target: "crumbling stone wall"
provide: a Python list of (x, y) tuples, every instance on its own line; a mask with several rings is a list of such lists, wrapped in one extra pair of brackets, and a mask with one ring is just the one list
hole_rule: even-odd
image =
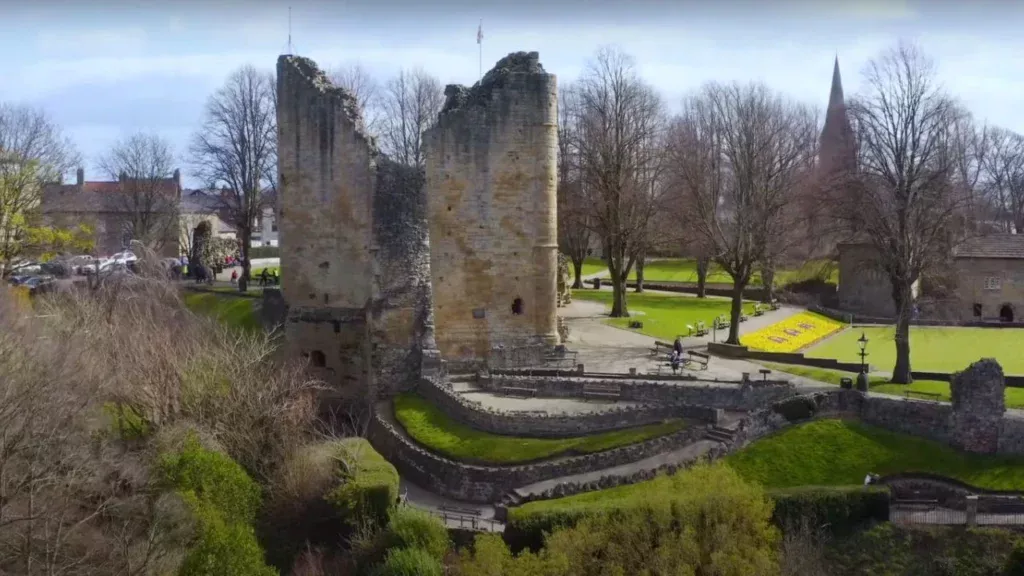
[(1005, 410), (1005, 386), (1002, 369), (994, 359), (983, 359), (970, 366), (962, 372), (955, 374), (950, 385), (953, 410), (950, 419), (951, 434), (954, 445), (966, 451), (984, 453), (995, 453), (998, 448), (1001, 425)]
[(558, 265), (557, 288), (558, 301), (557, 302), (558, 307), (563, 307), (572, 302), (571, 283), (571, 273), (569, 267), (569, 259), (564, 253), (558, 253)]
[(335, 388), (334, 392), (347, 398), (387, 393), (414, 384), (420, 368), (423, 346), (433, 347), (430, 319), (429, 258), (422, 174), (417, 169), (401, 166), (382, 157), (366, 132), (354, 96), (332, 84), (311, 59), (282, 55), (277, 63), (278, 123), (279, 223), (282, 275), (281, 293), (289, 307), (284, 331), (290, 353), (308, 356), (312, 364)]
[(487, 362), (494, 353), (502, 357), (497, 362), (508, 363), (507, 354), (494, 350), (514, 348), (525, 362), (524, 350), (536, 350), (535, 357), (558, 342), (556, 322), (557, 231), (556, 218), (557, 88), (555, 76), (545, 72), (536, 53), (519, 52), (506, 56), (472, 88), (451, 85), (446, 88), (447, 100), (437, 125), (426, 133), (426, 176), (431, 242), (431, 263), (437, 342), (443, 356), (454, 364)]

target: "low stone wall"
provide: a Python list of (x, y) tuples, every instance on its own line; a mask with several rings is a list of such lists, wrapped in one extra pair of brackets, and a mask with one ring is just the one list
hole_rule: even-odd
[(665, 436), (643, 442), (597, 453), (563, 458), (517, 466), (486, 466), (465, 464), (439, 456), (410, 441), (379, 414), (375, 414), (369, 424), (368, 437), (375, 449), (396, 466), (401, 475), (421, 487), (442, 496), (469, 502), (484, 503), (498, 502), (502, 496), (514, 488), (558, 477), (589, 472), (633, 462), (681, 447), (693, 442), (705, 433), (706, 427), (696, 426)]
[(616, 407), (604, 411), (589, 413), (556, 413), (541, 411), (499, 411), (468, 399), (444, 385), (424, 379), (417, 387), (418, 392), (433, 403), (448, 416), (481, 431), (502, 435), (543, 438), (559, 438), (580, 436), (658, 423), (675, 418), (687, 418), (710, 423), (717, 423), (720, 411), (700, 406), (672, 405)]
[(583, 398), (585, 387), (594, 386), (617, 388), (620, 392), (619, 400), (631, 402), (701, 406), (709, 408), (744, 411), (759, 408), (785, 397), (797, 394), (791, 383), (771, 381), (766, 382), (752, 381), (745, 384), (740, 383), (676, 384), (638, 380), (627, 381), (586, 378), (513, 376), (492, 374), (479, 377), (478, 384), (484, 389), (498, 393), (503, 387), (533, 388), (538, 396), (561, 398)]
[(750, 350), (747, 346), (718, 343), (708, 343), (708, 352), (715, 355), (730, 358), (748, 359), (800, 365), (812, 367), (846, 371), (856, 373), (861, 371), (861, 364), (854, 362), (842, 362), (834, 359), (808, 358), (802, 353), (786, 353)]

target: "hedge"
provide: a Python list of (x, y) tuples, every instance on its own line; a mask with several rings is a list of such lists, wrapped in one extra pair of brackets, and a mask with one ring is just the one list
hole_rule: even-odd
[(260, 246), (258, 247), (250, 247), (249, 254), (250, 259), (265, 258), (279, 258), (280, 254), (279, 247), (271, 246)]
[[(873, 521), (887, 521), (889, 512), (889, 492), (886, 488), (875, 486), (869, 487), (852, 486), (848, 487), (813, 487), (768, 491), (767, 495), (776, 503), (772, 523), (781, 528), (796, 526), (804, 519), (816, 528), (827, 524), (833, 534), (844, 534)], [(541, 510), (525, 514), (514, 508), (510, 511), (503, 538), (511, 549), (517, 552), (525, 548), (537, 550), (543, 546), (544, 534), (561, 527), (574, 526), (579, 520), (594, 512), (584, 509)]]
[(348, 438), (338, 442), (339, 457), (342, 461), (342, 483), (327, 495), (327, 500), (336, 507), (344, 520), (351, 525), (358, 525), (366, 518), (378, 526), (385, 526), (398, 498), (399, 488), (399, 477), (395, 468), (373, 449), (367, 440), (362, 438)]
[(847, 534), (870, 523), (889, 521), (889, 492), (887, 488), (876, 486), (848, 486), (846, 487), (806, 487), (769, 491), (768, 495), (776, 502), (772, 521), (781, 529), (796, 528), (805, 523), (812, 527), (826, 526), (831, 533), (837, 535)]

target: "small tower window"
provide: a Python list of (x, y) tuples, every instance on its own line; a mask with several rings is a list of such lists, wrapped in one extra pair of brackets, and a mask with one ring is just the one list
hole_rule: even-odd
[(519, 315), (523, 314), (524, 304), (522, 298), (516, 297), (512, 303), (511, 310), (513, 315)]
[(310, 365), (313, 367), (321, 368), (326, 366), (326, 359), (325, 355), (322, 351), (318, 350), (313, 350), (310, 355)]

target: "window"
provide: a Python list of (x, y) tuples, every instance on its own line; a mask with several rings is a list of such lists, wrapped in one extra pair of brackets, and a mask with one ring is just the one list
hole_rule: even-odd
[(278, 227), (276, 223), (273, 223), (271, 227), (272, 232), (276, 232), (278, 231)]
[(982, 315), (982, 304), (978, 303), (974, 303), (973, 306), (973, 313), (974, 317), (979, 317), (979, 319)]
[(511, 307), (512, 314), (519, 315), (523, 314), (523, 310), (524, 306), (522, 299), (517, 297), (514, 300)]
[(318, 350), (313, 350), (310, 355), (310, 365), (313, 367), (325, 367), (326, 363), (325, 355), (322, 351)]
[(986, 277), (984, 280), (984, 288), (987, 290), (999, 290), (1001, 287), (1001, 278), (997, 277)]

